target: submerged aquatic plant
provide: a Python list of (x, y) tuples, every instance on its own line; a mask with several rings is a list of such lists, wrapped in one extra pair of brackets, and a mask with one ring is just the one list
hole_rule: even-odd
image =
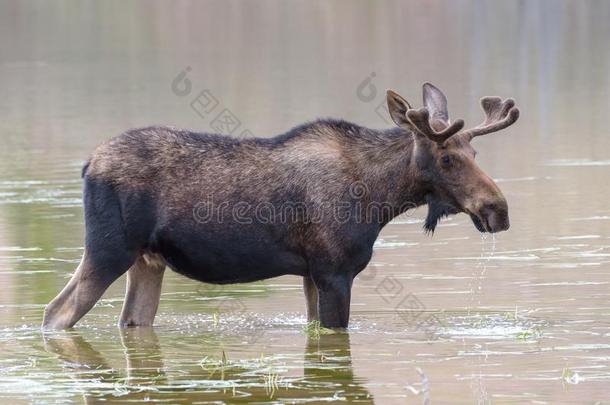
[(270, 399), (274, 397), (276, 392), (279, 388), (279, 381), (280, 377), (278, 373), (271, 370), (270, 368), (268, 373), (265, 377), (264, 386), (265, 386), (265, 390)]
[(207, 356), (200, 360), (199, 364), (202, 369), (208, 372), (208, 379), (212, 379), (216, 375), (218, 375), (218, 379), (226, 384), (226, 388), (231, 389), (232, 395), (237, 396), (239, 387), (252, 387), (254, 386), (263, 387), (270, 400), (274, 397), (281, 386), (289, 384), (272, 363), (273, 357), (266, 358), (262, 352), (259, 358), (248, 360), (230, 360), (223, 348), (219, 358), (212, 358)]
[(319, 339), (321, 335), (327, 335), (337, 333), (332, 329), (326, 328), (321, 325), (320, 321), (316, 320), (307, 323), (303, 328), (303, 332), (310, 338)]
[(519, 320), (518, 306), (516, 305), (514, 311), (508, 311), (503, 314), (504, 319), (508, 321), (512, 321), (515, 322)]
[(523, 340), (537, 339), (541, 338), (542, 334), (542, 331), (539, 326), (535, 326), (530, 329), (522, 331), (516, 334), (516, 338)]
[(225, 369), (228, 365), (228, 359), (226, 353), (224, 349), (222, 349), (221, 356), (220, 360), (216, 360), (206, 356), (199, 362), (201, 368), (209, 373), (208, 378), (213, 377), (216, 372), (220, 372), (220, 379), (224, 381), (225, 372), (224, 374)]
[(562, 372), (561, 379), (563, 383), (574, 384), (578, 384), (582, 379), (578, 373), (566, 367), (565, 367)]

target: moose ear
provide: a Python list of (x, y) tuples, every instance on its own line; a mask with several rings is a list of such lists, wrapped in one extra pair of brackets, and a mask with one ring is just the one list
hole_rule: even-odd
[(443, 92), (436, 87), (430, 83), (426, 82), (423, 86), (423, 99), (424, 105), (428, 110), (432, 119), (437, 119), (442, 121), (446, 124), (448, 123), (448, 119), (447, 100)]
[(387, 102), (389, 113), (392, 119), (398, 126), (403, 128), (412, 129), (412, 125), (408, 120), (406, 115), (407, 111), (411, 108), (410, 104), (401, 96), (395, 92), (391, 90), (387, 90)]

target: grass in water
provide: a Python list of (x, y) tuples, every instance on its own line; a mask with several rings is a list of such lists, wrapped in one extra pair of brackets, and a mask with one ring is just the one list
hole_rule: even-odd
[(530, 328), (532, 329), (525, 330), (516, 334), (516, 337), (521, 340), (539, 339), (542, 335), (542, 332), (540, 328), (536, 326), (537, 327)]
[(567, 383), (570, 384), (579, 384), (582, 380), (579, 374), (576, 372), (572, 370), (567, 367), (565, 367), (562, 372), (561, 379), (563, 384)]
[(308, 337), (315, 339), (319, 339), (321, 335), (327, 335), (336, 333), (334, 330), (327, 328), (321, 326), (320, 321), (316, 320), (309, 322), (304, 326), (303, 331)]
[[(229, 386), (224, 389), (231, 389), (232, 395), (236, 396), (238, 387), (250, 384), (260, 385), (264, 386), (267, 395), (271, 399), (275, 396), (282, 384), (289, 384), (283, 382), (283, 378), (273, 365), (271, 357), (267, 358), (261, 353), (259, 358), (253, 360), (231, 361), (223, 348), (219, 358), (204, 357), (199, 363), (200, 367), (204, 370), (208, 372), (208, 379), (218, 378), (219, 380), (225, 381)], [(247, 378), (253, 378), (249, 381)]]
[(210, 358), (207, 356), (202, 359), (199, 363), (200, 367), (204, 370), (208, 372), (208, 378), (212, 378), (219, 371), (221, 381), (225, 379), (225, 368), (230, 365), (225, 351), (222, 349), (221, 355), (221, 359), (217, 360)]

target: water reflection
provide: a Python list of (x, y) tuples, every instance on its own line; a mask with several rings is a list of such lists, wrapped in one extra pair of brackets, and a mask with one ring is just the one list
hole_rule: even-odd
[(125, 363), (127, 375), (126, 380), (126, 384), (130, 386), (135, 385), (144, 386), (149, 384), (156, 385), (163, 385), (167, 383), (167, 379), (165, 375), (163, 358), (158, 337), (153, 328), (131, 328), (127, 329), (119, 329), (122, 344), (125, 355)]
[(43, 335), (44, 349), (59, 360), (74, 386), (73, 391), (81, 391), (85, 403), (140, 401), (163, 401), (172, 398), (190, 402), (220, 400), (239, 402), (278, 400), (295, 403), (316, 401), (343, 400), (360, 403), (373, 403), (373, 397), (364, 385), (365, 381), (355, 375), (353, 369), (349, 333), (339, 333), (307, 338), (302, 361), (302, 376), (284, 376), (281, 367), (275, 369), (274, 362), (281, 363), (282, 356), (267, 358), (231, 360), (224, 351), (219, 358), (204, 357), (196, 368), (186, 363), (181, 370), (173, 370), (169, 377), (164, 359), (166, 355), (153, 328), (131, 328), (117, 330), (116, 343), (121, 345), (124, 356), (123, 364), (112, 366), (113, 358), (98, 351), (79, 331), (61, 332)]
[(318, 338), (308, 338), (304, 356), (305, 360), (304, 369), (305, 380), (321, 384), (330, 383), (337, 392), (345, 391), (346, 395), (341, 399), (348, 399), (353, 402), (373, 403), (373, 399), (370, 393), (362, 384), (364, 381), (355, 376), (353, 371), (350, 341), (350, 337), (348, 333), (339, 333), (328, 335), (322, 335)]
[[(205, 2), (49, 2), (30, 0), (0, 4), (0, 174), (0, 402), (57, 402), (86, 396), (89, 401), (153, 398), (175, 404), (193, 398), (231, 402), (252, 398), (321, 396), (370, 396), (385, 404), (423, 400), (423, 384), (417, 366), (426, 374), (432, 403), (477, 402), (483, 396), (493, 402), (577, 402), (606, 400), (610, 369), (610, 207), (608, 112), (610, 108), (610, 1), (547, 0), (523, 2), (431, 0), (427, 1), (328, 2), (304, 0), (243, 2), (210, 0)], [(158, 123), (210, 132), (213, 115), (202, 119), (188, 103), (207, 88), (242, 121), (242, 126), (260, 137), (280, 133), (299, 123), (322, 116), (342, 118), (372, 127), (389, 127), (382, 104), (385, 88), (395, 88), (419, 104), (420, 84), (427, 80), (439, 85), (449, 95), (451, 114), (473, 124), (481, 120), (478, 97), (490, 94), (514, 97), (523, 113), (515, 128), (476, 142), (480, 167), (497, 180), (510, 204), (512, 226), (510, 231), (499, 235), (494, 256), (482, 255), (482, 241), (467, 217), (457, 216), (443, 223), (432, 239), (420, 233), (424, 209), (385, 227), (375, 247), (374, 268), (367, 269), (354, 284), (351, 343), (307, 342), (301, 332), (304, 305), (300, 279), (286, 277), (252, 286), (230, 286), (220, 292), (167, 273), (155, 337), (136, 330), (123, 337), (115, 328), (124, 295), (124, 283), (118, 281), (74, 333), (49, 338), (43, 350), (39, 333), (43, 307), (62, 288), (81, 258), (83, 242), (80, 166), (96, 144), (128, 128)], [(444, 313), (440, 340), (422, 342), (377, 287), (386, 280), (399, 280), (406, 294), (415, 294), (431, 313)], [(191, 95), (172, 91), (172, 80), (188, 65)], [(241, 300), (243, 311), (230, 313), (222, 303)], [(254, 344), (251, 334), (262, 331), (265, 338)], [(212, 328), (214, 312), (219, 314), (220, 324)]]
[(115, 381), (120, 379), (120, 373), (109, 365), (105, 357), (80, 335), (76, 333), (65, 332), (64, 336), (44, 337), (44, 348), (50, 353), (55, 354), (62, 363), (66, 373), (78, 390), (83, 392), (82, 399), (85, 404), (98, 404), (100, 398), (96, 396), (92, 396), (87, 392), (104, 387), (112, 387)]

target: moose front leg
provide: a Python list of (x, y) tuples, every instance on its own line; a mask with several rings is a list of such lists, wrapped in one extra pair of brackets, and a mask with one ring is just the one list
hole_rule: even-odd
[(310, 322), (317, 320), (319, 321), (318, 308), (318, 291), (316, 286), (312, 278), (308, 276), (303, 276), (303, 284), (306, 301), (307, 309), (307, 321)]
[(313, 279), (318, 291), (318, 313), (321, 326), (328, 328), (347, 328), (349, 320), (351, 289), (353, 279), (351, 274), (341, 274), (331, 273), (329, 274), (314, 274)]

